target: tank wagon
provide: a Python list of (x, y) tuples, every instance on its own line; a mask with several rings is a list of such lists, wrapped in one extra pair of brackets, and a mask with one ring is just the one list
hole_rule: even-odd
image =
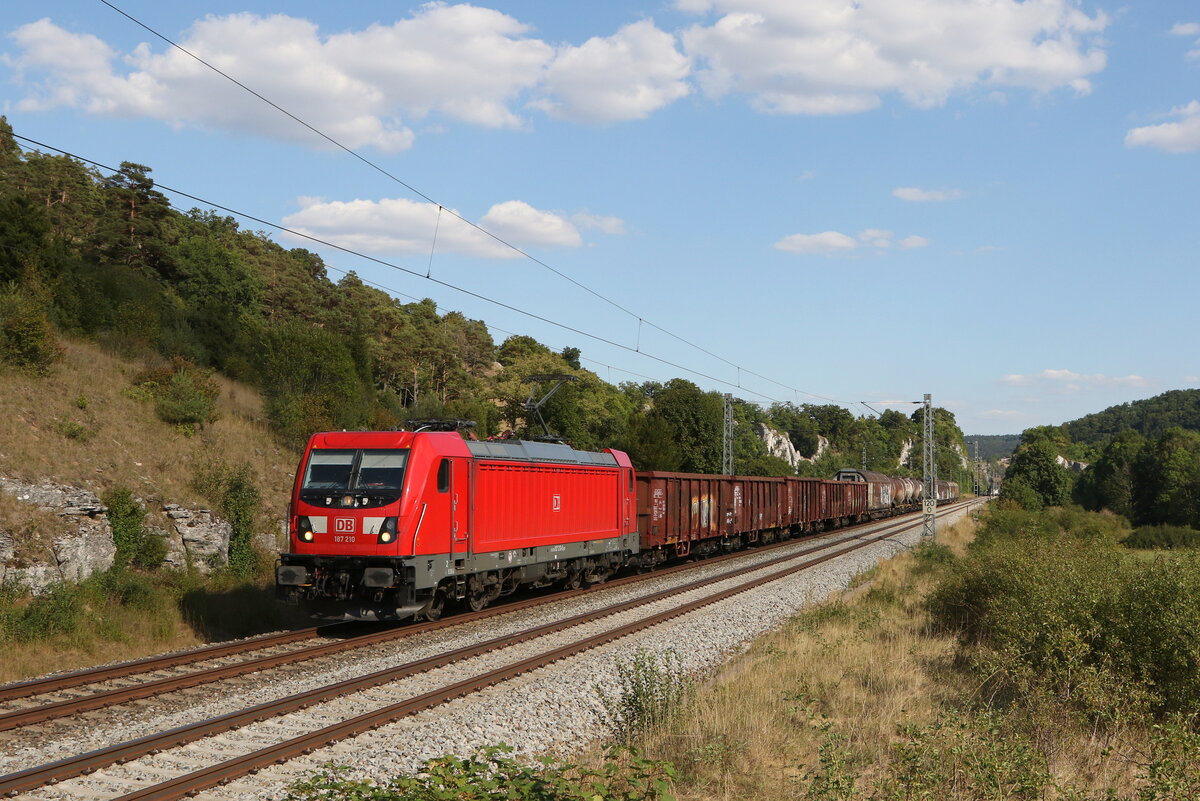
[[(920, 507), (923, 497), (923, 482), (917, 479), (900, 477), (890, 477), (878, 472), (854, 469), (842, 469), (835, 474), (835, 480), (865, 485), (867, 490), (869, 513), (872, 518), (876, 518), (913, 511)], [(935, 497), (939, 504), (955, 500), (959, 497), (958, 483), (942, 480), (935, 480)]]
[[(882, 514), (903, 512), (920, 503), (920, 482), (861, 471), (841, 471), (835, 480), (789, 477), (754, 477), (635, 471), (622, 451), (586, 452), (563, 444), (514, 440), (468, 441), (455, 432), (435, 431), (322, 432), (311, 437), (297, 470), (288, 513), (288, 544), (276, 567), (277, 595), (322, 617), (365, 620), (436, 619), (453, 600), (477, 611), (518, 588), (556, 585), (569, 588), (603, 581), (624, 566), (648, 568), (677, 557), (702, 557), (760, 543), (861, 522)], [(946, 500), (957, 496), (957, 486), (945, 483)]]

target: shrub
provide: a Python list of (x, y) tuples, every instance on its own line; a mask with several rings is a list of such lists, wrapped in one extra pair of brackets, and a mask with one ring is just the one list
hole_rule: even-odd
[(157, 394), (155, 409), (157, 416), (165, 422), (179, 426), (201, 426), (216, 418), (215, 402), (219, 394), (219, 390), (209, 371), (190, 368), (175, 372)]
[(84, 442), (90, 440), (92, 436), (92, 432), (88, 427), (81, 423), (74, 421), (59, 421), (54, 427), (60, 434), (68, 439)]
[(167, 547), (164, 539), (145, 527), (144, 522), (146, 511), (134, 498), (130, 490), (116, 486), (102, 496), (102, 500), (108, 511), (108, 517), (117, 551), (116, 559), (119, 564), (131, 564), (143, 568), (153, 568), (161, 565), (166, 556)]
[(351, 780), (340, 776), (347, 768), (328, 767), (320, 773), (292, 785), (287, 796), (288, 801), (313, 801), (335, 799), (346, 801), (500, 801), (593, 801), (597, 799), (621, 799), (625, 801), (666, 801), (673, 798), (669, 790), (675, 773), (670, 763), (643, 758), (636, 750), (610, 750), (600, 770), (590, 770), (571, 763), (557, 763), (546, 758), (532, 765), (512, 758), (510, 746), (501, 745), (483, 749), (476, 755), (464, 758), (448, 755), (426, 761), (415, 775), (395, 777), (381, 784), (370, 780)]
[(212, 502), (232, 527), (229, 549), (229, 566), (237, 576), (249, 577), (261, 566), (261, 558), (254, 546), (254, 522), (261, 503), (261, 495), (254, 482), (252, 471), (248, 465), (231, 466), (219, 461), (198, 464), (192, 486)]
[(1200, 707), (1200, 571), (1200, 557), (1189, 555), (1147, 563), (1124, 555), (1112, 542), (1120, 518), (1066, 510), (1058, 518), (1048, 514), (1038, 525), (1024, 525), (1019, 515), (987, 515), (983, 533), (964, 558), (952, 564), (928, 601), (935, 620), (959, 631), (963, 654), (980, 667), (999, 697), (1025, 701), (1036, 697), (1054, 704), (1066, 704), (1093, 720), (1135, 719), (1148, 712), (1157, 715)]
[(63, 350), (56, 340), (53, 329), (42, 303), (36, 297), (21, 289), (13, 289), (0, 294), (0, 362), (34, 374), (46, 374), (53, 364), (62, 358)]
[(1162, 549), (1195, 548), (1200, 547), (1200, 530), (1181, 526), (1159, 525), (1138, 527), (1122, 543), (1125, 547), (1143, 549)]
[(1154, 726), (1150, 744), (1150, 758), (1139, 778), (1144, 782), (1137, 795), (1137, 801), (1175, 801), (1200, 797), (1200, 735), (1197, 731), (1197, 722), (1195, 718), (1174, 717), (1164, 724)]
[(616, 696), (610, 696), (601, 688), (597, 687), (611, 733), (616, 741), (627, 743), (654, 728), (666, 724), (693, 694), (693, 684), (689, 676), (681, 668), (677, 654), (673, 650), (659, 656), (640, 648), (630, 662), (617, 663), (618, 686)]
[(190, 434), (200, 427), (216, 419), (216, 402), (219, 396), (219, 387), (214, 378), (212, 371), (200, 368), (189, 360), (177, 356), (167, 365), (147, 368), (134, 377), (131, 390), (127, 393), (132, 397), (154, 401), (156, 415), (162, 420), (178, 427), (182, 432)]
[(1045, 758), (1028, 738), (1013, 730), (1003, 716), (987, 712), (972, 716), (950, 712), (930, 725), (904, 728), (903, 741), (894, 746), (888, 765), (887, 775), (876, 783), (876, 792), (871, 797), (877, 801), (905, 801), (922, 798), (1010, 799), (1014, 801), (1032, 801), (1043, 798), (1053, 785)]
[(7, 586), (0, 602), (0, 641), (26, 642), (45, 639), (58, 635), (73, 634), (82, 629), (83, 615), (82, 593), (79, 584), (59, 583), (51, 586), (44, 594), (34, 597), (26, 603), (22, 603), (23, 587)]

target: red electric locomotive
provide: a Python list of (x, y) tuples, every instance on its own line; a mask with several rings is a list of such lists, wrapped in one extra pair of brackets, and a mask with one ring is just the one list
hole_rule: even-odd
[[(650, 567), (676, 557), (703, 556), (789, 536), (851, 524), (911, 506), (917, 482), (846, 469), (834, 480), (647, 472), (635, 474), (628, 456), (621, 451), (583, 452), (564, 444), (515, 440), (467, 441), (454, 431), (323, 432), (311, 438), (297, 472), (289, 513), (289, 543), (277, 566), (276, 580), (279, 597), (308, 606), (318, 616), (362, 620), (437, 619), (450, 599), (477, 610), (523, 586), (575, 586), (602, 581), (624, 565)], [(939, 499), (957, 496), (957, 486), (939, 481)]]
[(284, 600), (307, 603), (317, 615), (355, 619), (438, 618), (448, 600), (457, 599), (478, 610), (522, 585), (543, 586), (559, 582), (569, 587), (605, 579), (637, 552), (634, 475), (628, 456), (620, 451), (582, 452), (562, 444), (513, 440), (465, 441), (458, 433), (430, 431), (324, 432), (311, 437), (297, 472), (289, 512), (289, 543), (277, 566), (277, 591)]

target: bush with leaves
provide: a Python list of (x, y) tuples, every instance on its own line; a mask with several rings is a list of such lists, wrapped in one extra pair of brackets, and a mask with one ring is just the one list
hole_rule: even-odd
[(116, 547), (116, 560), (121, 563), (149, 569), (161, 565), (166, 555), (167, 548), (165, 539), (147, 528), (144, 524), (146, 510), (133, 496), (131, 491), (122, 487), (115, 487), (103, 495), (102, 500), (108, 510), (107, 514)]
[(1190, 553), (1147, 563), (1122, 552), (1115, 544), (1122, 519), (1073, 509), (1052, 515), (1010, 511), (991, 512), (966, 557), (951, 564), (928, 602), (936, 620), (959, 633), (965, 658), (981, 667), (997, 697), (1027, 702), (1034, 697), (1075, 709), (1090, 720), (1129, 720), (1200, 708), (1200, 570), (1200, 557)]
[(188, 359), (176, 356), (166, 365), (147, 368), (135, 376), (132, 382), (134, 397), (153, 399), (156, 415), (163, 421), (178, 427), (186, 433), (193, 433), (196, 429), (216, 419), (216, 404), (220, 391), (212, 371), (198, 367)]
[(511, 756), (512, 749), (504, 744), (483, 749), (470, 757), (444, 756), (426, 761), (415, 775), (400, 776), (381, 782), (344, 778), (346, 768), (328, 767), (318, 774), (295, 783), (289, 788), (288, 801), (448, 801), (593, 801), (599, 799), (621, 799), (625, 801), (672, 801), (671, 786), (675, 773), (670, 763), (647, 759), (634, 749), (609, 749), (603, 766), (595, 771), (578, 765), (542, 759), (535, 763), (519, 761)]
[(0, 293), (0, 362), (33, 374), (46, 374), (51, 366), (62, 358), (63, 351), (57, 341), (43, 302), (29, 289), (17, 287)]
[(254, 481), (253, 474), (248, 464), (231, 465), (218, 461), (199, 463), (193, 481), (193, 487), (215, 504), (231, 527), (229, 550), (229, 566), (235, 575), (246, 577), (253, 575), (261, 566), (262, 560), (254, 545), (254, 522), (261, 505), (261, 494)]
[(1200, 548), (1200, 530), (1181, 526), (1159, 525), (1138, 527), (1122, 543), (1125, 547), (1141, 549), (1161, 549)]

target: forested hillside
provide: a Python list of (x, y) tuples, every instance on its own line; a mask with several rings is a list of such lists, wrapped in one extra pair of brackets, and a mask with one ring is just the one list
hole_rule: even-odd
[[(1105, 509), (1123, 516), (1136, 526), (1178, 526), (1200, 528), (1200, 390), (1174, 390), (1146, 400), (1129, 403), (1058, 426), (1046, 426), (1025, 430), (1005, 478), (1002, 496), (1032, 509), (1075, 502), (1094, 510)], [(1090, 464), (1080, 475), (1064, 469), (1056, 460), (1059, 456), (1082, 458)], [(1084, 439), (1074, 441), (1075, 432)]]
[[(0, 117), (0, 344), (2, 361), (26, 372), (47, 373), (60, 357), (62, 335), (89, 339), (123, 356), (143, 359), (148, 367), (130, 386), (152, 402), (159, 417), (185, 433), (201, 430), (214, 416), (214, 371), (259, 388), (270, 424), (280, 442), (295, 447), (315, 430), (397, 427), (412, 419), (446, 417), (476, 420), (478, 437), (524, 431), (529, 376), (556, 372), (576, 376), (541, 410), (552, 432), (580, 448), (621, 447), (643, 468), (707, 472), (721, 469), (722, 397), (683, 379), (613, 386), (581, 366), (577, 347), (555, 352), (528, 336), (513, 336), (497, 345), (483, 322), (439, 309), (431, 299), (405, 304), (301, 248), (284, 248), (262, 233), (243, 230), (234, 218), (199, 209), (179, 211), (155, 188), (150, 167), (126, 161), (116, 175), (103, 175), (68, 157), (22, 150)], [(785, 432), (799, 453), (815, 461), (800, 463), (802, 473), (827, 476), (847, 464), (892, 472), (919, 469), (920, 411), (911, 416), (888, 410), (879, 417), (860, 418), (838, 405), (781, 404), (768, 409), (737, 399), (736, 471), (745, 474), (790, 474), (794, 467), (769, 453), (758, 432), (761, 423)], [(939, 476), (965, 483), (962, 436), (950, 412), (937, 409)]]
[(978, 455), (981, 460), (988, 462), (1011, 456), (1022, 438), (1017, 434), (1006, 434), (1004, 435), (965, 435), (966, 442), (973, 444), (978, 441)]
[(1065, 429), (1074, 442), (1104, 446), (1122, 431), (1133, 430), (1144, 437), (1157, 438), (1169, 428), (1177, 427), (1200, 432), (1200, 389), (1185, 390), (1173, 390), (1151, 398), (1118, 405), (1064, 424)]

